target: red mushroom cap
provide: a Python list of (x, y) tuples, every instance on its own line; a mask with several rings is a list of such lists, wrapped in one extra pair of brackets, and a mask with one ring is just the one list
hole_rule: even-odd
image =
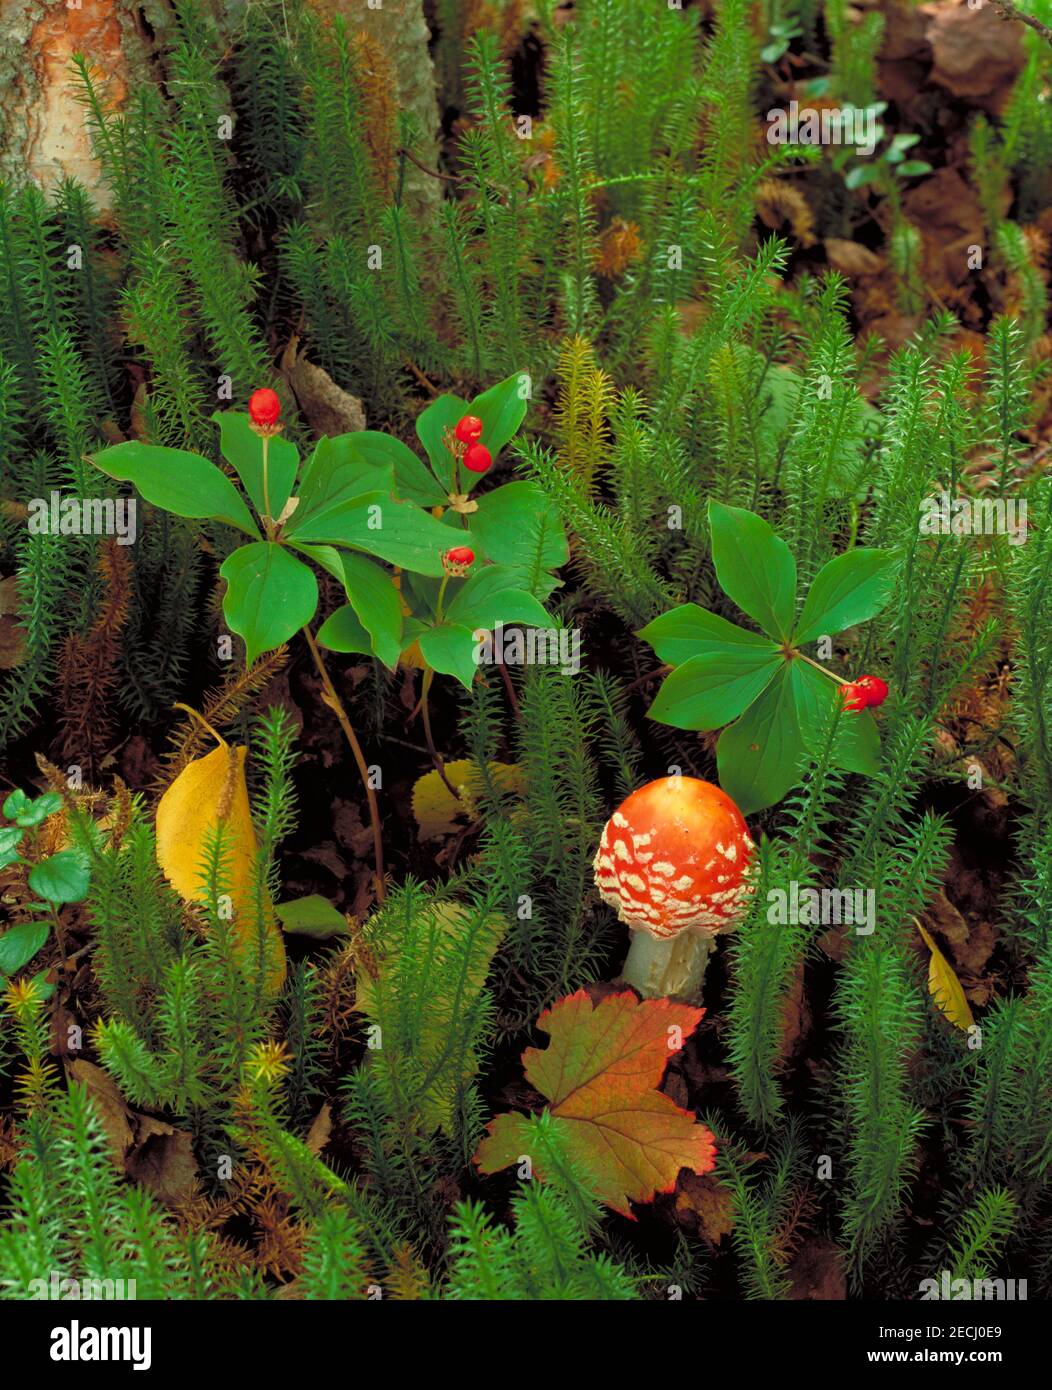
[(743, 817), (732, 799), (717, 786), (696, 778), (674, 776), (655, 780), (630, 795), (606, 823), (594, 863), (595, 879), (602, 897), (632, 929), (642, 929), (659, 938), (673, 937), (684, 929), (712, 934), (739, 919), (750, 890), (748, 872), (754, 845)]

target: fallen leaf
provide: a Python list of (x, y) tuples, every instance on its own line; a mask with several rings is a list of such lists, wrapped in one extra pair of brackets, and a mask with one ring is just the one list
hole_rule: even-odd
[(929, 991), (936, 1004), (952, 1024), (965, 1031), (973, 1025), (974, 1019), (960, 982), (933, 939), (920, 922), (914, 919), (916, 925), (931, 954), (929, 966)]
[(856, 242), (838, 238), (826, 238), (824, 245), (830, 265), (836, 270), (848, 276), (860, 276), (881, 274), (885, 267), (885, 263), (882, 258), (868, 248)]
[(325, 1102), (312, 1122), (305, 1141), (308, 1148), (315, 1155), (320, 1154), (328, 1142), (332, 1131), (332, 1108), (329, 1103)]
[(193, 1152), (191, 1135), (151, 1116), (139, 1114), (135, 1148), (128, 1154), (125, 1165), (128, 1175), (167, 1205), (177, 1205), (190, 1199), (194, 1194), (199, 1174)]
[(329, 900), (317, 893), (276, 905), (275, 911), (286, 934), (306, 936), (313, 939), (326, 940), (338, 935), (347, 934), (350, 929), (346, 919)]
[[(217, 736), (220, 745), (210, 753), (188, 763), (162, 796), (156, 811), (157, 860), (167, 879), (186, 902), (201, 902), (207, 893), (201, 877), (207, 845), (217, 826), (222, 823), (226, 865), (226, 891), (231, 899), (233, 933), (242, 968), (251, 969), (256, 948), (255, 918), (255, 872), (258, 844), (252, 821), (245, 775), (246, 747), (233, 747)], [(267, 986), (275, 994), (284, 982), (286, 970), (285, 950), (275, 917), (266, 906), (269, 947), (267, 970)]]
[(1013, 82), (1025, 63), (1021, 25), (1004, 22), (993, 4), (975, 8), (970, 4), (960, 3), (956, 5), (929, 4), (922, 7), (922, 12), (930, 17), (926, 38), (931, 47), (934, 61), (928, 80), (943, 87), (953, 95), (998, 112), (1010, 95)]
[(0, 580), (0, 670), (13, 669), (25, 659), (25, 630), (18, 621), (17, 614), (19, 599), (17, 584), (17, 576), (13, 575)]
[(111, 1076), (99, 1066), (87, 1060), (67, 1060), (65, 1066), (67, 1075), (71, 1080), (85, 1086), (106, 1136), (111, 1159), (119, 1169), (124, 1170), (125, 1158), (133, 1143), (134, 1135), (131, 1122), (133, 1115)]
[[(621, 992), (593, 1004), (584, 990), (560, 1000), (541, 1014), (536, 1026), (551, 1036), (548, 1049), (527, 1048), (522, 1057), (527, 1081), (550, 1101), (549, 1111), (558, 1122), (570, 1157), (590, 1179), (600, 1199), (613, 1209), (631, 1218), (630, 1201), (648, 1202), (657, 1191), (672, 1192), (682, 1167), (702, 1175), (715, 1166), (715, 1143), (711, 1133), (658, 1089), (674, 1047), (694, 1032), (705, 1011), (664, 999), (639, 1001), (633, 992)], [(492, 1173), (518, 1161), (525, 1151), (526, 1119), (520, 1114), (501, 1114), (492, 1121), (474, 1159), (483, 1173)]]
[(325, 370), (298, 355), (298, 338), (292, 337), (282, 357), (281, 369), (316, 437), (332, 436), (365, 430), (366, 420), (361, 401), (338, 386)]
[(687, 1171), (680, 1174), (677, 1187), (675, 1212), (678, 1223), (692, 1234), (703, 1236), (710, 1244), (717, 1245), (734, 1230), (733, 1203), (730, 1191), (710, 1172), (702, 1176)]
[[(478, 768), (473, 759), (460, 759), (444, 764), (446, 777), (459, 793), (455, 798), (436, 770), (429, 771), (415, 782), (412, 797), (412, 811), (417, 822), (420, 840), (436, 839), (454, 832), (460, 823), (470, 823), (477, 818), (477, 809), (471, 783), (477, 783)], [(518, 765), (492, 761), (489, 765), (490, 774), (499, 790), (522, 793), (524, 789), (522, 773)]]

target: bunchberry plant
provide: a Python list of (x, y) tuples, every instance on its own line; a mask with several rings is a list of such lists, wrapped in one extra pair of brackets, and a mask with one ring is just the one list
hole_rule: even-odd
[[(762, 631), (748, 630), (694, 604), (684, 604), (655, 619), (638, 633), (672, 667), (650, 709), (648, 717), (684, 730), (705, 731), (723, 728), (716, 750), (721, 783), (746, 814), (777, 803), (797, 783), (830, 707), (841, 698), (837, 688), (851, 685), (822, 666), (803, 650), (821, 637), (830, 637), (874, 617), (889, 599), (894, 560), (886, 550), (861, 546), (834, 557), (818, 572), (801, 604), (797, 594), (796, 566), (790, 549), (765, 520), (753, 513), (712, 501), (709, 506), (713, 566), (723, 591)], [(844, 707), (858, 712), (841, 722), (832, 750), (834, 766), (873, 776), (878, 770), (879, 736), (874, 719), (853, 698)]]
[(16, 865), (28, 894), (19, 905), (29, 920), (14, 923), (0, 938), (0, 977), (16, 975), (42, 950), (53, 929), (65, 954), (60, 910), (64, 905), (82, 902), (88, 892), (91, 874), (85, 853), (78, 847), (57, 848), (56, 827), (62, 828), (63, 797), (51, 790), (34, 797), (17, 788), (6, 797), (1, 808), (5, 824), (0, 826), (0, 872)]

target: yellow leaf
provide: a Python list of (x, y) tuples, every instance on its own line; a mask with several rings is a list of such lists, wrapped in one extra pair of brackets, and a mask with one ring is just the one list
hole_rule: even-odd
[(961, 985), (952, 968), (924, 927), (914, 918), (915, 923), (931, 954), (929, 966), (929, 992), (938, 1007), (955, 1026), (965, 1031), (974, 1025), (973, 1015)]
[[(469, 823), (477, 816), (477, 808), (470, 788), (477, 777), (477, 768), (473, 759), (462, 759), (446, 763), (445, 772), (449, 781), (459, 792), (455, 799), (436, 770), (427, 773), (416, 782), (412, 796), (412, 809), (419, 828), (419, 838), (423, 840), (436, 839), (452, 833), (458, 828), (457, 818), (465, 818)], [(489, 765), (490, 773), (499, 790), (521, 793), (523, 789), (522, 771), (518, 765), (493, 761)]]
[[(162, 796), (156, 812), (157, 858), (161, 869), (177, 893), (187, 902), (202, 902), (207, 894), (201, 876), (208, 837), (221, 821), (227, 873), (226, 889), (232, 901), (232, 933), (240, 965), (251, 973), (257, 947), (255, 924), (255, 871), (258, 845), (251, 817), (245, 773), (246, 747), (232, 747), (216, 735), (220, 745), (208, 754), (187, 764)], [(268, 955), (265, 978), (269, 990), (276, 993), (284, 982), (286, 967), (284, 946), (269, 899), (265, 903)]]

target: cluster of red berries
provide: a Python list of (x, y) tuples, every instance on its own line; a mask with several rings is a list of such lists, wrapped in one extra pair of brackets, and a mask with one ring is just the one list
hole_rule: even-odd
[(473, 472), (484, 473), (491, 467), (493, 461), (490, 451), (480, 441), (484, 423), (477, 417), (468, 415), (461, 418), (456, 425), (453, 432), (456, 440), (465, 446), (463, 461), (466, 468)]
[(275, 433), (281, 411), (281, 402), (276, 392), (269, 388), (259, 388), (251, 394), (248, 404), (248, 413), (253, 427), (260, 433)]
[(853, 682), (846, 683), (841, 688), (842, 703), (845, 710), (860, 710), (865, 708), (878, 706), (883, 703), (890, 691), (886, 682), (878, 676), (864, 675)]

